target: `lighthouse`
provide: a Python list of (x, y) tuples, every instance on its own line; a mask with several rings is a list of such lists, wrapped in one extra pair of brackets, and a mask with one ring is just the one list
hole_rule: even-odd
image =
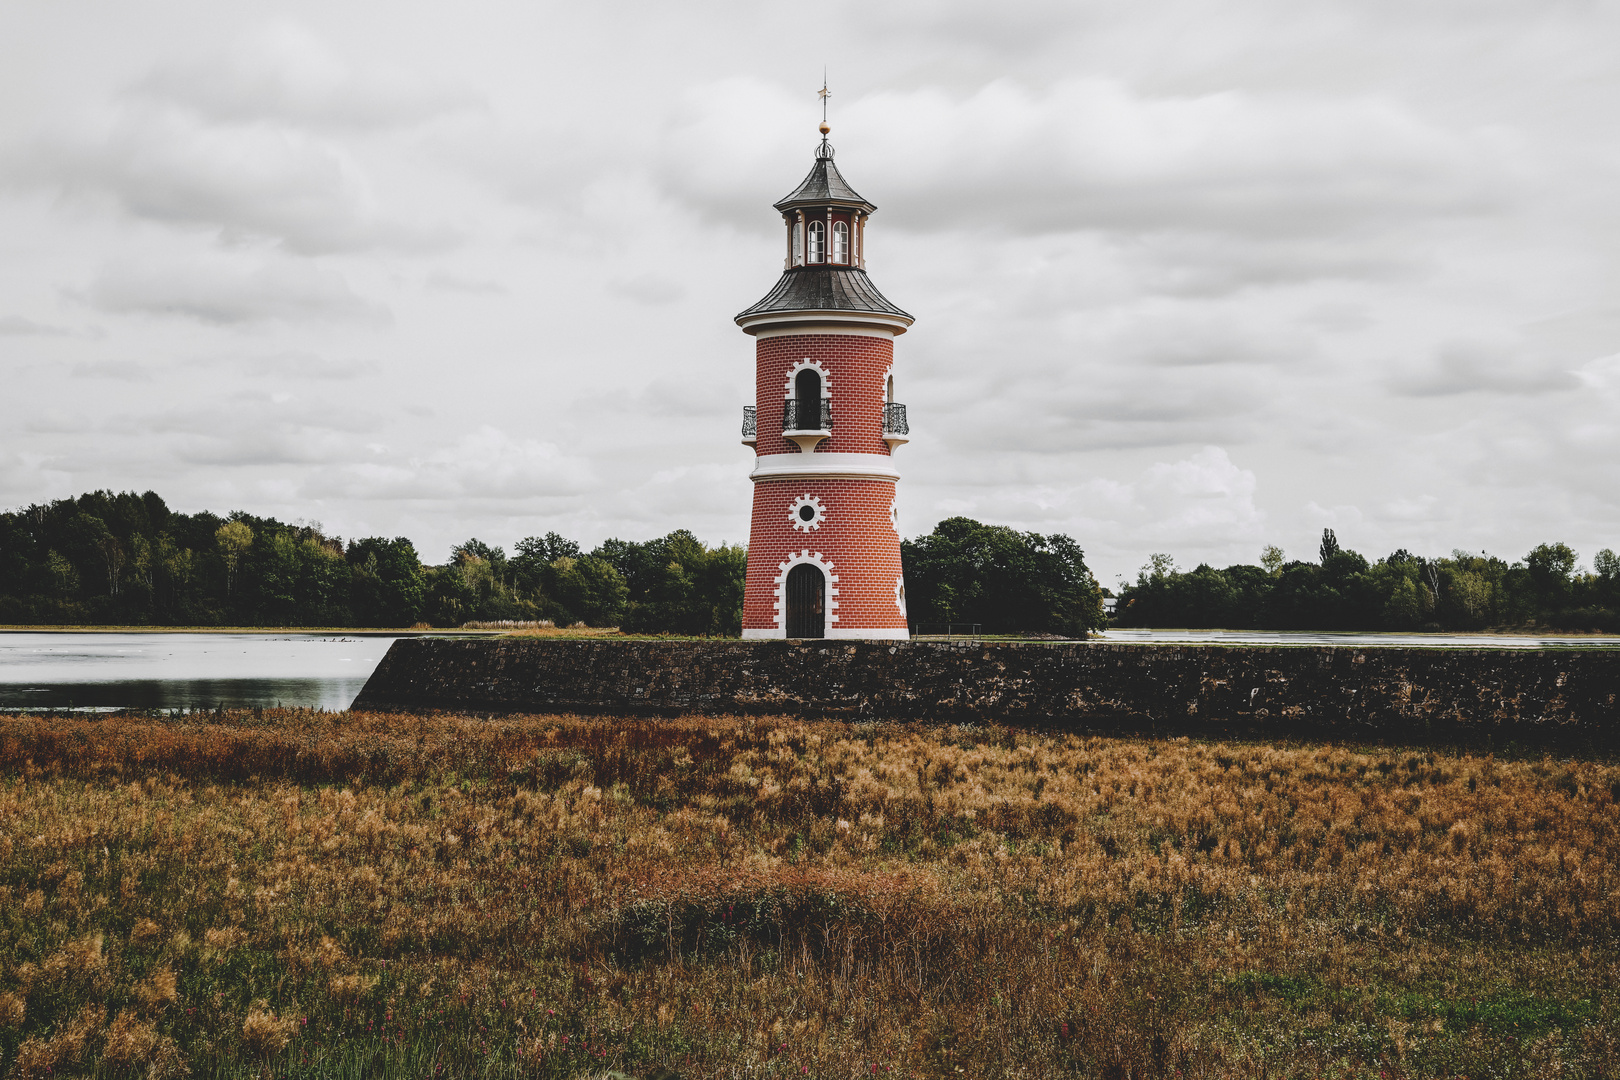
[(744, 408), (743, 443), (754, 448), (752, 517), (742, 621), (744, 638), (905, 639), (908, 632), (898, 526), (896, 448), (909, 440), (906, 407), (897, 401), (893, 343), (915, 320), (881, 295), (867, 274), (866, 224), (876, 207), (854, 191), (838, 171), (824, 120), (814, 162), (803, 182), (774, 206), (782, 218), (785, 255), (782, 275), (765, 297), (735, 317), (737, 325), (756, 340), (755, 406)]

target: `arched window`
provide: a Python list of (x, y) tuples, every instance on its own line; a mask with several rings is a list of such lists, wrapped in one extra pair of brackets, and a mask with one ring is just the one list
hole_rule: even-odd
[(847, 224), (840, 221), (834, 223), (832, 237), (832, 263), (849, 263), (849, 233)]
[(794, 381), (797, 429), (802, 430), (820, 430), (822, 417), (822, 381), (819, 373), (813, 368), (806, 367), (798, 372)]
[(891, 375), (886, 378), (886, 403), (894, 403), (894, 377)]
[(804, 265), (804, 247), (803, 222), (795, 221), (792, 227), (792, 261), (794, 265)]
[(808, 227), (808, 263), (817, 264), (824, 262), (825, 244), (825, 228), (823, 223), (819, 221), (811, 221)]

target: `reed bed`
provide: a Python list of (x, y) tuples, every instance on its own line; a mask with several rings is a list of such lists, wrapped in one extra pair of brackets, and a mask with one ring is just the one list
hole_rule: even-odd
[(1620, 768), (1601, 761), (1502, 759), (1391, 749), (1086, 738), (1002, 729), (705, 717), (639, 720), (538, 716), (498, 719), (270, 710), (175, 717), (0, 717), (0, 1069), (13, 1076), (1032, 1077), (1604, 1077), (1620, 1075)]

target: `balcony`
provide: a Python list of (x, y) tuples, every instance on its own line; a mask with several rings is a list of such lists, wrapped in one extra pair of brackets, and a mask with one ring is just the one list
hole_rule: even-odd
[(896, 446), (909, 442), (909, 427), (906, 405), (890, 402), (883, 406), (883, 437), (891, 452)]
[(802, 452), (811, 452), (819, 442), (831, 436), (832, 416), (830, 401), (824, 398), (819, 399), (819, 416), (816, 408), (817, 402), (792, 398), (784, 401), (783, 424), (783, 436), (796, 443)]
[(755, 446), (757, 442), (757, 408), (753, 406), (743, 406), (742, 436), (741, 441), (743, 445)]

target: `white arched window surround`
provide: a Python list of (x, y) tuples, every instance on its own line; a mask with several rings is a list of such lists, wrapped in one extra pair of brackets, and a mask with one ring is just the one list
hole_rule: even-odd
[(807, 368), (813, 368), (820, 376), (822, 397), (831, 399), (831, 372), (820, 362), (806, 357), (792, 365), (787, 372), (784, 384), (784, 399), (795, 397), (797, 392), (797, 377), (799, 372)]
[(802, 221), (794, 221), (792, 227), (792, 260), (794, 265), (804, 265), (804, 236), (803, 231), (804, 227)]
[(825, 225), (820, 221), (811, 221), (808, 225), (807, 262), (814, 264), (823, 263), (825, 256)]
[(845, 264), (849, 263), (849, 230), (846, 222), (838, 221), (832, 225), (832, 250), (831, 259), (833, 263)]

